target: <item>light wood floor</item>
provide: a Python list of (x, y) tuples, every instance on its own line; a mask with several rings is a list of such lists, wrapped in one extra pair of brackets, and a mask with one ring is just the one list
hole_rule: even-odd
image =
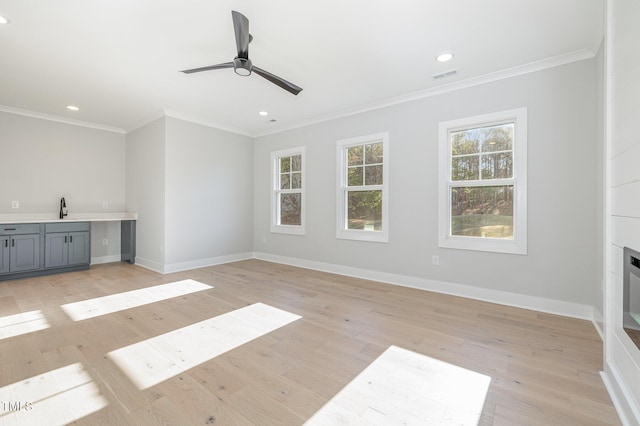
[[(250, 260), (163, 276), (134, 265), (119, 263), (94, 266), (86, 271), (0, 283), (0, 317), (41, 309), (51, 328), (0, 340), (0, 388), (72, 364), (81, 363), (109, 405), (79, 420), (75, 424), (136, 425), (171, 424), (175, 425), (302, 424), (392, 344), (492, 377), (480, 424), (513, 425), (614, 425), (620, 423), (599, 375), (602, 365), (602, 344), (591, 322), (487, 303), (254, 260)], [(105, 354), (117, 349), (258, 302), (303, 316), (298, 320), (141, 392)], [(59, 307), (64, 304), (185, 279), (192, 279), (215, 287), (210, 289), (74, 323)]]

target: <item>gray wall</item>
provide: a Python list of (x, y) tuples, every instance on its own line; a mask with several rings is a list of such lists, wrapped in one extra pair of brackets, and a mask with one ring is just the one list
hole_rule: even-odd
[[(123, 211), (137, 212), (137, 263), (161, 272), (192, 268), (251, 256), (253, 249), (253, 142), (251, 138), (164, 116), (126, 135), (107, 131), (8, 113), (0, 112), (0, 156), (4, 161), (0, 171), (0, 177), (6, 184), (0, 187), (0, 213), (49, 213), (56, 216), (61, 196), (66, 198), (70, 214)], [(120, 223), (93, 222), (92, 227), (92, 259), (95, 263), (118, 260), (120, 252)], [(11, 209), (11, 201), (20, 201), (20, 209)], [(101, 245), (106, 237), (108, 245)], [(109, 207), (103, 208), (105, 200)]]
[[(2, 162), (0, 169), (0, 213), (41, 213), (58, 215), (60, 197), (65, 197), (70, 214), (121, 211), (125, 210), (125, 138), (123, 134), (24, 116), (0, 111), (0, 158)], [(98, 260), (115, 256), (120, 253), (120, 243), (119, 224), (93, 223), (92, 228), (92, 259)], [(11, 209), (11, 201), (20, 201), (20, 209)], [(108, 238), (109, 246), (102, 246), (102, 238)], [(108, 209), (103, 209), (103, 201), (108, 202)]]
[(165, 238), (165, 117), (144, 126), (126, 135), (126, 179), (127, 187), (126, 198), (128, 211), (137, 212), (138, 216), (136, 233), (137, 243), (136, 262), (157, 271), (162, 271), (165, 260), (164, 250)]
[(640, 252), (640, 140), (637, 127), (640, 122), (640, 81), (637, 76), (640, 69), (640, 51), (637, 47), (640, 39), (640, 2), (627, 2), (609, 1), (607, 40), (607, 90), (608, 94), (607, 113), (607, 158), (609, 167), (607, 193), (610, 204), (607, 217), (608, 233), (607, 249), (608, 271), (605, 298), (605, 371), (613, 398), (618, 402), (619, 412), (625, 416), (628, 424), (640, 424), (640, 352), (622, 329), (623, 300), (622, 296), (623, 264), (623, 247), (628, 246)]
[(165, 238), (165, 269), (177, 270), (217, 263), (221, 257), (236, 255), (249, 258), (253, 249), (253, 140), (247, 137), (173, 118), (166, 117), (165, 211)]
[[(596, 120), (596, 65), (592, 59), (507, 79), (272, 135), (257, 138), (255, 145), (255, 186), (254, 247), (256, 252), (402, 275), (594, 306), (597, 283), (597, 225)], [(528, 107), (528, 206), (528, 255), (524, 256), (437, 248), (438, 165), (438, 122), (519, 107)], [(375, 243), (335, 239), (336, 140), (385, 131), (390, 132), (390, 243)], [(270, 151), (306, 145), (306, 181), (307, 236), (272, 234), (269, 230)], [(440, 266), (432, 266), (430, 261), (433, 254), (440, 256)]]

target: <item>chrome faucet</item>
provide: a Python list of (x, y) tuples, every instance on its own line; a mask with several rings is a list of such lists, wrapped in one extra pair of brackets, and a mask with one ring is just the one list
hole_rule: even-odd
[(60, 201), (60, 207), (59, 218), (62, 219), (66, 216), (68, 215), (68, 213), (65, 199), (63, 196)]

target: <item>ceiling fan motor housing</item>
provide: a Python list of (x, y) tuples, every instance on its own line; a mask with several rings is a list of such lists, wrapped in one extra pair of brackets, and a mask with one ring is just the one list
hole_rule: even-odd
[(252, 69), (252, 63), (250, 59), (246, 58), (236, 57), (234, 60), (234, 70), (236, 74), (243, 76), (250, 76)]

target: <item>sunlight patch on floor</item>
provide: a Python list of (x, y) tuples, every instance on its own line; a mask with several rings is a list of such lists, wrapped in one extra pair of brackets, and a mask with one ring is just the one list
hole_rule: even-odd
[(375, 425), (390, 424), (421, 425), (477, 425), (480, 418), (491, 379), (487, 376), (395, 346), (391, 346), (308, 420), (305, 425), (327, 425), (331, 424), (350, 425)]
[(49, 328), (50, 325), (41, 310), (32, 311), (8, 316), (0, 317), (0, 340)]
[(80, 363), (76, 363), (36, 376), (0, 388), (0, 424), (4, 426), (13, 425), (25, 426), (32, 425), (62, 425), (75, 421), (107, 406), (107, 402), (100, 394), (99, 388), (93, 383), (91, 378)]
[(118, 365), (138, 388), (142, 390), (159, 383), (237, 347), (301, 318), (301, 316), (260, 303), (256, 303), (186, 327), (110, 352), (106, 355)]
[(194, 280), (189, 279), (116, 294), (62, 305), (61, 307), (73, 321), (78, 321), (149, 304), (192, 293), (213, 288), (212, 286), (204, 284)]

